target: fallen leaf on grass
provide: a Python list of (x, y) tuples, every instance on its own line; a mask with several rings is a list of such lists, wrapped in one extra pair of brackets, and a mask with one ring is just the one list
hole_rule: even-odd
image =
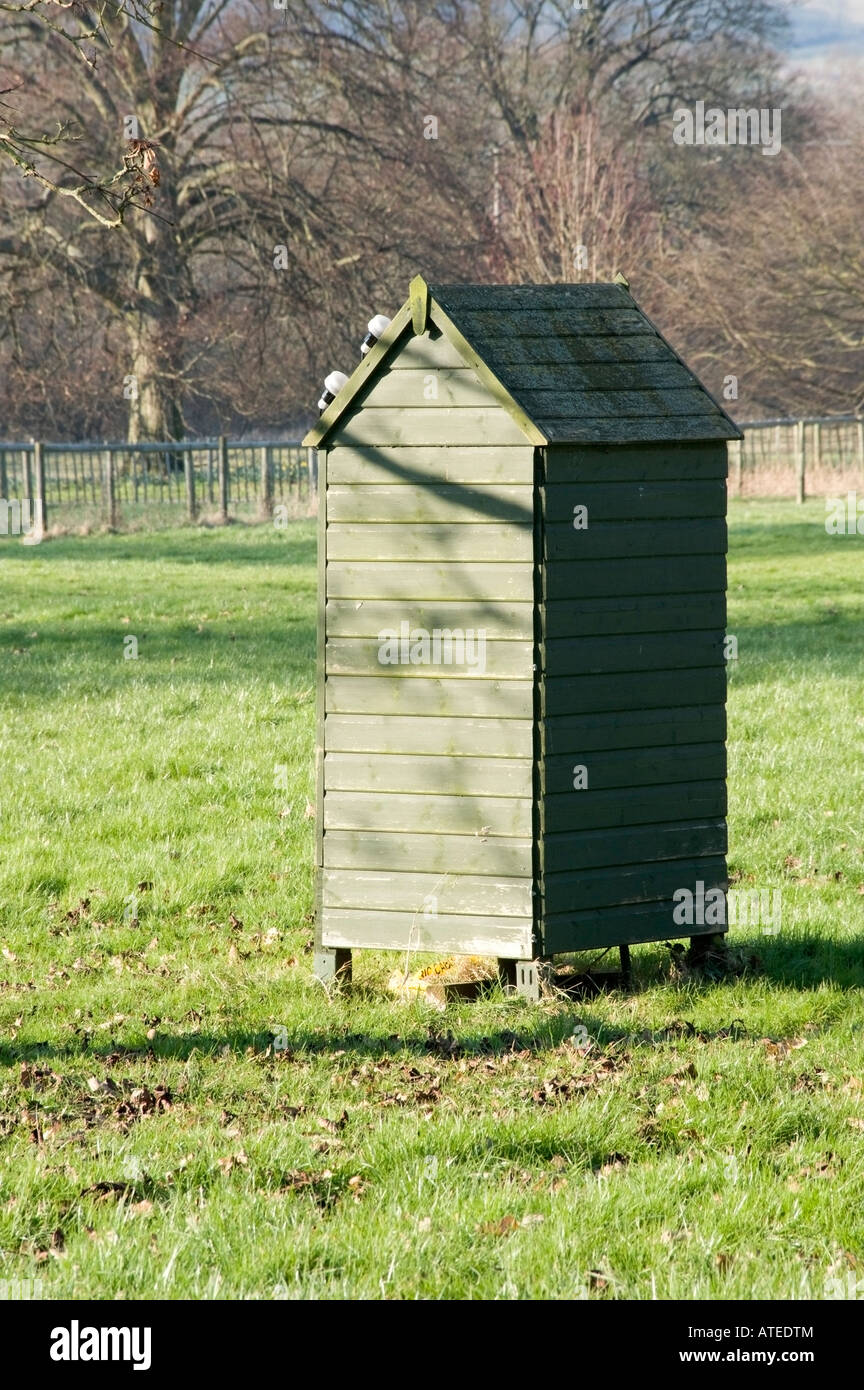
[(146, 1215), (153, 1211), (153, 1202), (145, 1199), (131, 1205), (128, 1209), (132, 1212), (139, 1215)]

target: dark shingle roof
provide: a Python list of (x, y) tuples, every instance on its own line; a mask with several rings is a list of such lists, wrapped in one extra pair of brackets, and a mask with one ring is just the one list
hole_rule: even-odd
[(622, 284), (613, 283), (481, 286), (465, 285), (429, 285), (430, 296), (550, 442), (721, 439), (740, 438), (740, 431), (641, 311)]

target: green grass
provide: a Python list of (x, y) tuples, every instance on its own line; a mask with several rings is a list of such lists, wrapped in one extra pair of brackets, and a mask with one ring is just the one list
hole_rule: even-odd
[[(864, 1277), (864, 761), (862, 540), (825, 536), (822, 505), (733, 505), (729, 628), (740, 644), (730, 678), (730, 867), (739, 885), (784, 890), (781, 934), (735, 933), (745, 975), (712, 981), (674, 972), (665, 946), (636, 951), (637, 990), (577, 1003), (558, 998), (533, 1006), (497, 995), (436, 1014), (392, 1001), (384, 986), (393, 960), (360, 954), (351, 991), (330, 997), (310, 974), (315, 544), (312, 525), (61, 539), (28, 549), (7, 540), (0, 550), (0, 1060), (0, 1279), (40, 1279), (47, 1298), (825, 1298), (831, 1278)], [(124, 660), (126, 638), (138, 638), (138, 660)]]

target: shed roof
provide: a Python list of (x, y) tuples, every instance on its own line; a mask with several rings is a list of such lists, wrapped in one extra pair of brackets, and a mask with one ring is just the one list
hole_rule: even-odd
[(623, 283), (520, 285), (428, 285), (419, 275), (412, 283), (409, 299), (304, 440), (304, 444), (318, 445), (407, 337), (430, 329), (444, 334), (534, 444), (741, 439), (741, 431), (639, 308)]

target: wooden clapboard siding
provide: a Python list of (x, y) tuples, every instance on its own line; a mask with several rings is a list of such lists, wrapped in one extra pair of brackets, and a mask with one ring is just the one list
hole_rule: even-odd
[(659, 485), (671, 482), (726, 479), (728, 471), (726, 442), (701, 443), (647, 443), (626, 445), (599, 444), (575, 445), (561, 445), (545, 450), (545, 480), (547, 485), (563, 485), (576, 482), (610, 484), (646, 482)]
[(457, 367), (425, 367), (382, 370), (362, 402), (365, 407), (397, 407), (401, 409), (437, 409), (445, 407), (472, 409), (489, 405), (489, 391), (473, 370), (463, 364)]
[(633, 673), (623, 672), (599, 676), (563, 676), (552, 679), (544, 678), (542, 688), (542, 714), (547, 718), (564, 715), (590, 713), (599, 710), (619, 711), (688, 706), (702, 702), (711, 705), (726, 703), (726, 671), (717, 664), (707, 668), (685, 670), (671, 669)]
[(541, 631), (544, 641), (551, 642), (567, 639), (575, 640), (604, 635), (698, 631), (725, 627), (726, 607), (724, 594), (711, 592), (667, 596), (650, 595), (554, 600), (544, 605), (541, 615)]
[[(623, 672), (632, 673), (655, 670), (681, 671), (696, 667), (703, 668), (715, 663), (723, 665), (724, 632), (720, 630), (706, 631), (697, 630), (681, 632), (651, 632), (608, 637), (565, 638), (546, 640), (542, 646), (543, 665), (548, 678), (596, 675)], [(496, 644), (487, 644), (487, 651)]]
[(706, 890), (716, 887), (726, 888), (727, 882), (725, 856), (721, 854), (708, 857), (699, 856), (685, 860), (672, 860), (595, 869), (582, 869), (578, 872), (545, 873), (543, 891), (545, 911), (550, 917), (565, 912), (607, 908), (625, 904), (670, 899), (679, 888), (693, 888), (696, 881), (705, 882)]
[(541, 723), (542, 752), (548, 756), (602, 750), (646, 749), (650, 747), (724, 742), (726, 734), (726, 712), (723, 704), (684, 707), (603, 712), (551, 718)]
[(533, 721), (527, 718), (518, 719), (404, 716), (391, 716), (383, 720), (377, 715), (328, 714), (326, 718), (325, 729), (327, 749), (334, 752), (433, 754), (452, 756), (470, 756), (482, 751), (484, 757), (531, 759), (533, 752)]
[(708, 924), (676, 925), (674, 914), (677, 904), (672, 899), (662, 902), (654, 902), (548, 915), (544, 917), (543, 949), (550, 954), (575, 950), (594, 950), (616, 945), (666, 940), (717, 933), (721, 928)]
[(583, 830), (721, 818), (726, 812), (726, 789), (724, 780), (716, 780), (600, 790), (571, 791), (557, 795), (547, 795), (542, 798), (540, 813), (542, 834), (553, 834), (568, 830)]
[(542, 570), (543, 596), (546, 601), (586, 598), (660, 594), (711, 593), (724, 592), (726, 569), (725, 554), (705, 555), (676, 554), (672, 556), (643, 557), (628, 559), (560, 560)]
[(442, 484), (469, 486), (533, 484), (533, 449), (524, 445), (507, 447), (469, 444), (460, 446), (337, 446), (328, 452), (328, 477), (333, 485), (367, 486), (372, 485), (398, 485), (435, 486)]
[(529, 958), (532, 952), (533, 920), (529, 915), (523, 918), (489, 916), (445, 915), (434, 918), (417, 913), (356, 909), (338, 909), (330, 907), (326, 909), (321, 932), (321, 944), (326, 947), (358, 948), (435, 953), (441, 955), (460, 953), (516, 959)]
[(324, 869), (324, 907), (348, 909), (360, 903), (368, 910), (416, 913), (433, 912), (439, 916), (468, 914), (482, 916), (528, 918), (532, 912), (532, 890), (530, 877), (512, 878), (490, 875), (406, 872), (387, 869)]
[[(596, 559), (679, 556), (690, 555), (701, 557), (725, 553), (727, 546), (726, 524), (722, 519), (666, 521), (607, 521), (591, 522), (590, 515), (586, 529), (575, 529), (572, 522), (550, 523), (544, 529), (544, 549), (546, 561), (553, 562), (557, 560), (586, 562)], [(578, 585), (578, 575), (574, 573), (573, 577)]]
[(524, 719), (531, 709), (532, 687), (531, 681), (463, 680), (432, 678), (410, 681), (396, 680), (389, 677), (333, 676), (326, 680), (326, 708), (328, 713), (373, 713), (383, 716), (395, 714), (446, 717), (478, 717)]
[(325, 757), (325, 782), (330, 790), (424, 793), (440, 795), (507, 797), (530, 798), (532, 794), (532, 759), (432, 754), (412, 754), (408, 755), (354, 752), (328, 752)]
[(383, 796), (378, 792), (351, 792), (329, 791), (324, 799), (325, 846), (327, 831), (332, 828), (346, 830), (401, 831), (412, 825), (424, 827), (424, 833), (439, 833), (472, 835), (482, 838), (492, 836), (526, 837), (532, 834), (532, 804), (529, 798), (407, 794), (395, 793)]
[(583, 869), (608, 867), (663, 860), (691, 860), (696, 857), (725, 854), (727, 847), (727, 832), (724, 820), (699, 820), (693, 821), (627, 826), (621, 829), (577, 830), (547, 833), (543, 840), (543, 877)]
[(523, 485), (500, 485), (434, 484), (427, 482), (422, 485), (333, 485), (328, 490), (328, 516), (330, 524), (339, 522), (410, 523), (476, 523), (485, 521), (533, 526), (533, 487)]
[(360, 408), (340, 423), (337, 439), (339, 445), (466, 445), (525, 445), (526, 435), (509, 415), (497, 405), (470, 409), (440, 407), (436, 409), (395, 409), (384, 406)]
[(533, 555), (532, 528), (530, 522), (486, 523), (474, 521), (460, 524), (419, 524), (371, 525), (339, 523), (327, 525), (327, 560), (406, 561), (486, 561), (530, 563)]
[[(334, 676), (355, 674), (373, 677), (383, 676), (398, 680), (428, 680), (431, 676), (440, 675), (452, 680), (531, 680), (534, 650), (532, 643), (513, 641), (481, 641), (476, 635), (453, 644), (451, 661), (423, 664), (389, 663), (380, 659), (387, 639), (353, 637), (328, 639), (326, 653), (327, 671)], [(473, 617), (482, 627), (482, 614), (478, 612)], [(396, 617), (388, 631), (399, 630)], [(442, 658), (448, 655), (442, 646)]]
[(572, 528), (575, 507), (586, 507), (588, 527), (598, 522), (717, 518), (725, 516), (727, 499), (725, 483), (722, 479), (710, 480), (682, 480), (662, 483), (654, 481), (606, 483), (573, 482), (548, 484), (541, 491), (541, 505), (545, 524), (565, 523)]
[(327, 590), (329, 598), (352, 599), (356, 602), (368, 599), (417, 601), (455, 600), (484, 602), (532, 602), (534, 591), (533, 567), (528, 564), (453, 562), (401, 562), (383, 561), (343, 562), (334, 560), (331, 555), (327, 568)]
[(532, 880), (532, 841), (530, 837), (483, 837), (471, 835), (384, 832), (376, 833), (354, 830), (329, 830), (326, 837), (328, 868), (374, 869), (384, 868), (396, 871), (504, 876)]
[(574, 766), (585, 767), (588, 791), (615, 788), (629, 789), (658, 784), (700, 781), (726, 777), (726, 757), (725, 744), (721, 742), (596, 752), (560, 754), (544, 757), (541, 767), (541, 784), (544, 792), (550, 795), (561, 794), (586, 795), (585, 790), (574, 790)]
[[(412, 628), (462, 630), (481, 628), (488, 642), (512, 641), (523, 642), (533, 640), (534, 611), (532, 603), (497, 603), (473, 599), (457, 602), (419, 600), (410, 605), (410, 623)], [(393, 599), (383, 600), (329, 598), (327, 605), (327, 630), (329, 638), (346, 637), (375, 637), (384, 629), (398, 628), (406, 613), (401, 601), (396, 606)], [(709, 610), (703, 604), (702, 613), (707, 614)]]

